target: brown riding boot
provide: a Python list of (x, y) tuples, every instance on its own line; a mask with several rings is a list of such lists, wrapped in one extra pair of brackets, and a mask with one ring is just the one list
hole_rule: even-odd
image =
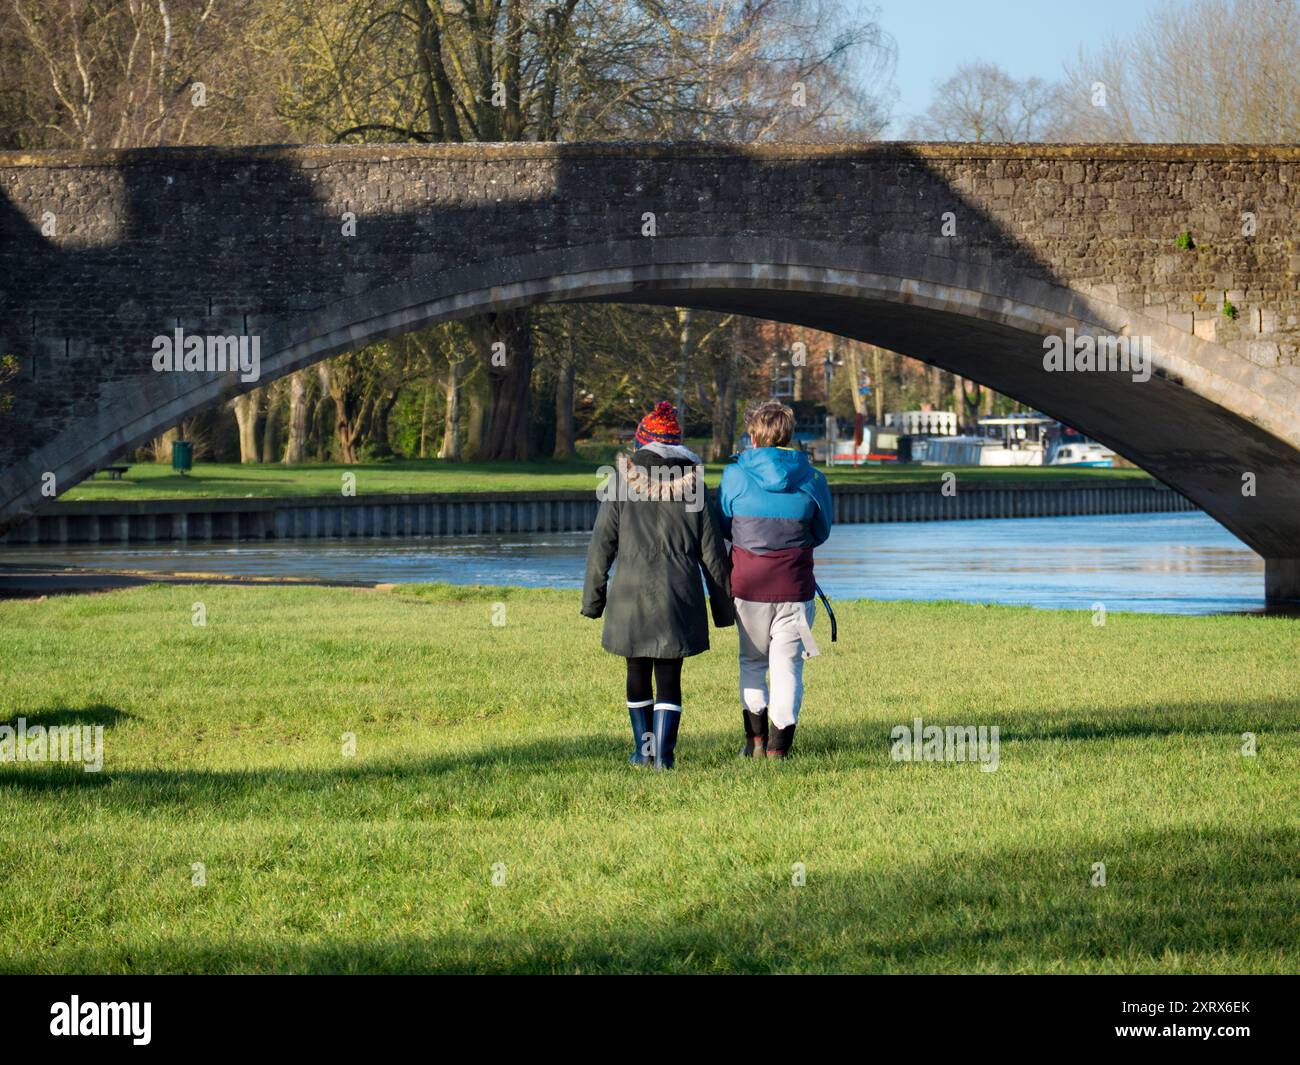
[(765, 707), (761, 712), (754, 713), (747, 710), (742, 710), (746, 741), (745, 745), (740, 753), (742, 757), (763, 757), (766, 749), (769, 727), (767, 711)]
[(766, 747), (766, 758), (788, 758), (793, 741), (796, 724), (792, 724), (784, 728), (771, 728)]

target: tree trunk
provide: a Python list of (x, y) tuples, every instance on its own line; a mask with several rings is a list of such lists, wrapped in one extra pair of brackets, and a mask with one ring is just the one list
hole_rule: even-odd
[(678, 308), (679, 336), (679, 349), (675, 403), (679, 422), (685, 432), (686, 418), (686, 388), (690, 362), (694, 345), (694, 310), (689, 308)]
[(556, 436), (553, 457), (563, 459), (572, 457), (575, 453), (574, 396), (575, 364), (571, 314), (565, 313), (561, 360), (557, 374), (555, 405)]
[(258, 463), (258, 449), (257, 430), (259, 389), (238, 396), (229, 402), (237, 421), (241, 463), (248, 464)]
[(267, 402), (266, 413), (262, 433), (262, 449), (261, 462), (269, 464), (276, 462), (275, 456), (280, 409), (280, 389), (277, 382), (265, 386)]
[(957, 378), (961, 383), (960, 399), (962, 403), (959, 416), (968, 424), (973, 424), (977, 422), (984, 402), (984, 394), (991, 391), (978, 383), (965, 378)]
[(390, 416), (400, 394), (400, 388), (383, 391), (374, 399), (369, 426), (369, 432), (362, 439), (369, 439), (374, 445), (383, 445), (385, 455), (391, 451), (389, 428)]
[(428, 434), (430, 409), (433, 389), (430, 383), (425, 389), (421, 410), (420, 428), (417, 457), (421, 459), (425, 458)]
[(302, 463), (305, 459), (308, 419), (306, 370), (298, 370), (289, 377), (289, 400), (288, 433), (282, 463), (289, 465)]
[(735, 446), (735, 427), (737, 404), (737, 380), (743, 329), (738, 324), (728, 342), (726, 356), (715, 364), (715, 379), (716, 401), (714, 405), (710, 451), (710, 461), (720, 462), (733, 453)]
[(860, 343), (851, 341), (847, 343), (848, 367), (850, 374), (850, 388), (855, 414), (866, 416), (866, 399), (860, 393), (861, 372)]
[(945, 389), (944, 384), (944, 372), (939, 366), (929, 366), (927, 370), (928, 386), (928, 397), (932, 409), (937, 411), (943, 409)]
[[(528, 458), (528, 427), (533, 356), (533, 321), (530, 307), (491, 315), (485, 327), (474, 331), (488, 377), (488, 417), (481, 459), (524, 461)], [(493, 350), (493, 344), (504, 344), (504, 349)]]
[(469, 395), (469, 413), (467, 429), (467, 457), (476, 460), (482, 457), (485, 444), (486, 425), (488, 420), (485, 399), (478, 389), (471, 389)]
[(874, 399), (875, 417), (875, 424), (883, 426), (884, 391), (883, 378), (881, 368), (881, 349), (873, 344), (872, 351), (872, 394)]
[[(332, 417), (330, 413), (330, 404), (325, 403), (326, 393), (322, 388), (321, 397), (310, 411), (308, 439), (314, 452), (315, 462), (327, 462), (330, 454), (330, 442), (332, 438)], [(320, 372), (318, 367), (318, 377)]]
[(447, 359), (448, 367), (445, 383), (445, 399), (443, 437), (437, 457), (451, 461), (460, 461), (461, 457), (460, 425), (461, 421), (461, 386), (463, 374), (463, 355), (454, 359)]
[(361, 417), (351, 418), (349, 398), (345, 390), (338, 381), (337, 376), (326, 362), (320, 362), (318, 369), (323, 391), (331, 397), (334, 405), (334, 429), (339, 448), (339, 461), (349, 465), (357, 463), (355, 443), (358, 430), (365, 417), (364, 405)]

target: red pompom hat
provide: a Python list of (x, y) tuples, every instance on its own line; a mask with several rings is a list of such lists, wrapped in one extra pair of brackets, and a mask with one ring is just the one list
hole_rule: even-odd
[(682, 433), (674, 407), (668, 401), (660, 401), (653, 410), (641, 420), (635, 434), (635, 440), (642, 446), (652, 442), (671, 445), (680, 445), (682, 441)]

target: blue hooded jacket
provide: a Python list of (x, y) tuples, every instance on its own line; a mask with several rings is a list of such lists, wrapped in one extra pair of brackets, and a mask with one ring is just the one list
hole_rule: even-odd
[(768, 447), (748, 449), (724, 470), (719, 497), (723, 534), (732, 541), (732, 593), (736, 598), (764, 602), (805, 602), (814, 598), (813, 549), (827, 540), (832, 524), (832, 502), (825, 476), (811, 465), (805, 452), (790, 448)]

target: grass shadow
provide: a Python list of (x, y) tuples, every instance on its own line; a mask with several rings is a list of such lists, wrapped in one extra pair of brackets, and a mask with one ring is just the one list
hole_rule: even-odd
[[(87, 944), (71, 938), (49, 954), (11, 955), (0, 963), (3, 972), (66, 971), (391, 973), (884, 972), (1238, 971), (1288, 971), (1300, 929), (1300, 829), (1261, 829), (1210, 826), (1169, 832), (1134, 831), (1078, 836), (1030, 846), (982, 849), (975, 839), (957, 862), (937, 863), (921, 855), (894, 865), (882, 861), (846, 869), (810, 862), (803, 887), (790, 882), (789, 855), (758, 856), (751, 864), (718, 856), (724, 867), (704, 897), (631, 885), (620, 907), (564, 915), (536, 902), (548, 883), (522, 884), (512, 900), (486, 884), (468, 889), (466, 904), (476, 915), (475, 925), (431, 934), (315, 935), (302, 927), (280, 939), (182, 937)], [(1090, 887), (1089, 868), (1096, 861), (1108, 862), (1108, 885)], [(369, 891), (363, 869), (354, 886), (359, 899)]]
[[(85, 793), (115, 807), (208, 804), (216, 810), (229, 805), (232, 817), (247, 816), (247, 807), (235, 808), (236, 801), (261, 800), (271, 804), (295, 797), (338, 796), (340, 784), (361, 787), (426, 780), (432, 785), (452, 785), (458, 777), (516, 774), (523, 768), (538, 779), (623, 770), (632, 738), (605, 732), (495, 745), (398, 760), (349, 761), (334, 768), (314, 766), (241, 770), (171, 769), (113, 769), (110, 747), (102, 773), (71, 773), (57, 764), (35, 763), (0, 768), (0, 791)], [(1073, 743), (1116, 739), (1155, 740), (1176, 736), (1222, 736), (1235, 748), (1241, 731), (1252, 731), (1264, 739), (1272, 729), (1300, 729), (1300, 704), (1274, 700), (1257, 700), (1234, 704), (1190, 703), (1169, 707), (1161, 721), (1150, 721), (1146, 707), (1115, 710), (1113, 720), (1081, 719), (1060, 724), (1052, 722), (999, 721), (995, 714), (984, 721), (958, 720), (953, 716), (926, 719), (926, 724), (999, 724), (1004, 763), (1007, 745), (1056, 741)], [(790, 769), (797, 773), (798, 762), (836, 758), (836, 769), (885, 770), (892, 766), (890, 730), (897, 724), (911, 725), (910, 715), (892, 720), (826, 724), (813, 719), (802, 725)], [(737, 758), (742, 741), (739, 725), (730, 731), (696, 729), (685, 721), (678, 747), (679, 773), (709, 773)], [(26, 720), (32, 724), (113, 724), (129, 716), (108, 706), (42, 711)], [(1057, 716), (1064, 710), (1043, 711)]]
[(110, 728), (121, 722), (130, 720), (132, 716), (115, 707), (104, 704), (94, 704), (77, 708), (63, 707), (27, 713), (19, 713), (0, 723), (16, 728), (20, 717), (28, 730), (38, 726), (44, 727), (99, 726)]
[(1194, 703), (1178, 704), (1156, 710), (1150, 707), (1128, 708), (1069, 719), (1071, 709), (1062, 707), (1054, 713), (1066, 719), (1039, 723), (1016, 720), (1000, 724), (1001, 742), (1064, 740), (1154, 739), (1177, 735), (1224, 735), (1266, 731), (1271, 728), (1300, 728), (1300, 699), (1262, 698), (1225, 706), (1220, 703)]

